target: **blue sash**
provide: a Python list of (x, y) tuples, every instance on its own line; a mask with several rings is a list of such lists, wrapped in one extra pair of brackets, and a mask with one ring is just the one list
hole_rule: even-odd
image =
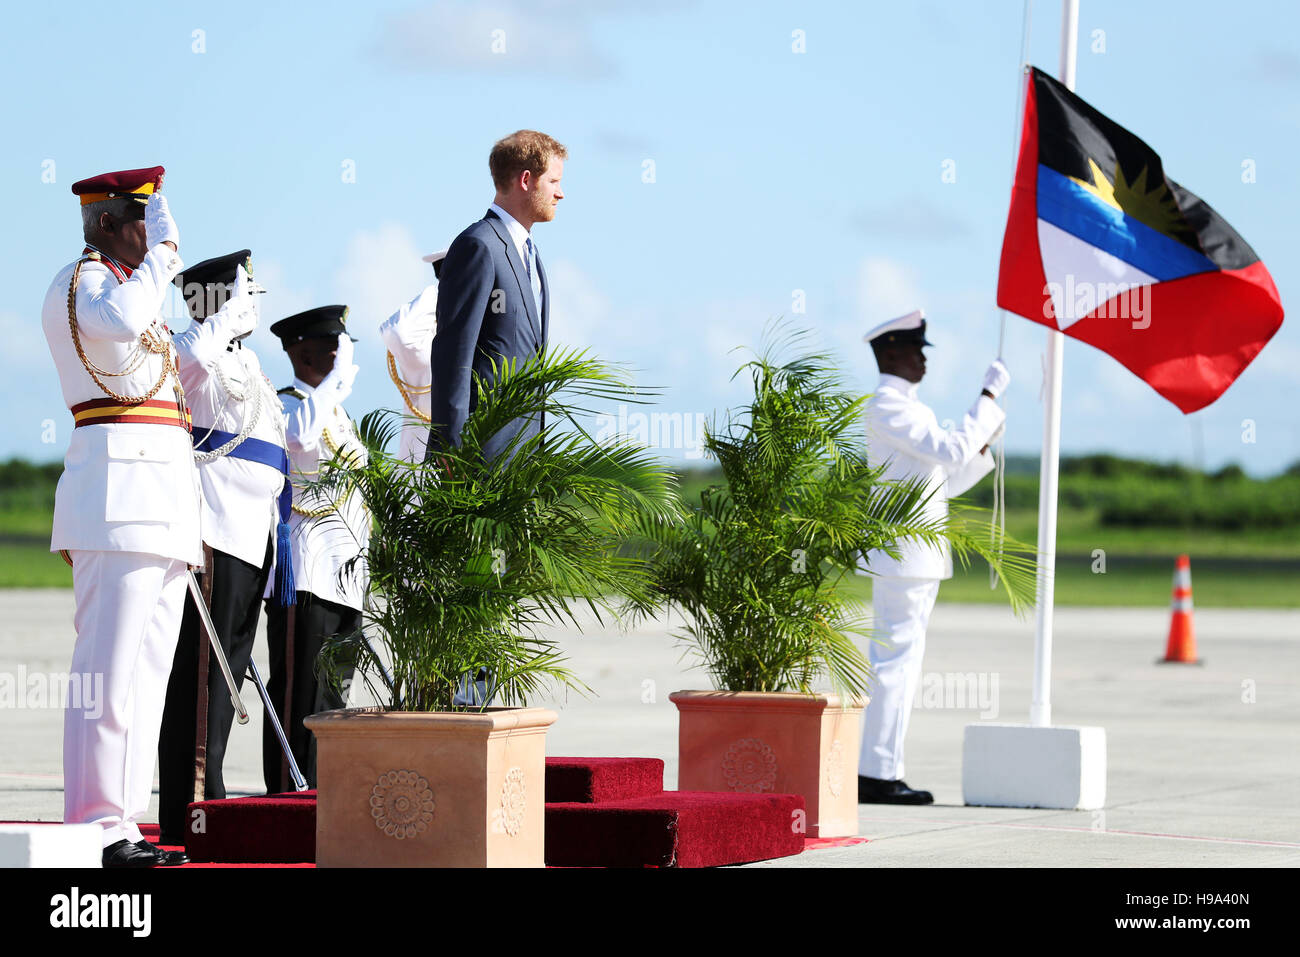
[[(274, 594), (282, 608), (296, 603), (296, 589), (289, 538), (289, 522), (292, 505), (292, 485), (289, 479), (289, 460), (286, 450), (276, 444), (250, 437), (245, 439), (226, 455), (230, 457), (265, 465), (278, 471), (285, 477), (278, 501), (279, 523), (277, 534), (275, 581)], [(197, 427), (192, 435), (196, 452), (209, 452), (237, 438), (235, 434), (213, 429), (201, 438)]]

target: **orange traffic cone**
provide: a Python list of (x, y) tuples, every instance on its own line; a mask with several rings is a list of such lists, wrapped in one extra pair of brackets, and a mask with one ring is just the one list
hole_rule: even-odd
[(1172, 615), (1165, 656), (1160, 663), (1181, 663), (1200, 664), (1196, 652), (1196, 644), (1192, 613), (1193, 607), (1190, 566), (1188, 555), (1180, 555), (1176, 560), (1172, 592)]

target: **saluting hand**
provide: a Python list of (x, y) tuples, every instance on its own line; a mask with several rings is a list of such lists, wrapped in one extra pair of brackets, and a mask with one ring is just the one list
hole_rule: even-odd
[(237, 266), (233, 294), (220, 311), (225, 315), (225, 324), (233, 339), (241, 338), (250, 334), (256, 329), (259, 319), (259, 310), (256, 296), (248, 291), (249, 280), (243, 265)]
[(354, 345), (350, 337), (345, 333), (340, 333), (338, 340), (332, 372), (337, 376), (345, 388), (350, 390), (359, 371), (359, 367), (353, 363)]
[(169, 242), (177, 250), (179, 243), (179, 232), (175, 222), (170, 214), (166, 197), (160, 193), (154, 192), (146, 203), (145, 212), (146, 246), (151, 250), (160, 243)]

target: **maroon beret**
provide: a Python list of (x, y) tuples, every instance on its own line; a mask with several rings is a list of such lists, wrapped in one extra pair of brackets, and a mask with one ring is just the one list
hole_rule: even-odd
[(129, 197), (143, 203), (148, 201), (148, 197), (161, 187), (165, 171), (163, 166), (106, 173), (78, 181), (71, 186), (72, 192), (80, 198), (81, 206), (115, 197)]

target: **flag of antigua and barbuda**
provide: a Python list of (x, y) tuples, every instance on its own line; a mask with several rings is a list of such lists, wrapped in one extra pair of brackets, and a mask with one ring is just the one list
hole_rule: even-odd
[(999, 306), (1091, 345), (1111, 355), (1187, 414), (1216, 401), (1281, 326), (1283, 311), (1272, 277), (1248, 244), (1202, 199), (1165, 176), (1160, 158), (1146, 143), (1102, 114), (1037, 68), (1029, 76), (1019, 158), (1002, 252), (997, 298)]

